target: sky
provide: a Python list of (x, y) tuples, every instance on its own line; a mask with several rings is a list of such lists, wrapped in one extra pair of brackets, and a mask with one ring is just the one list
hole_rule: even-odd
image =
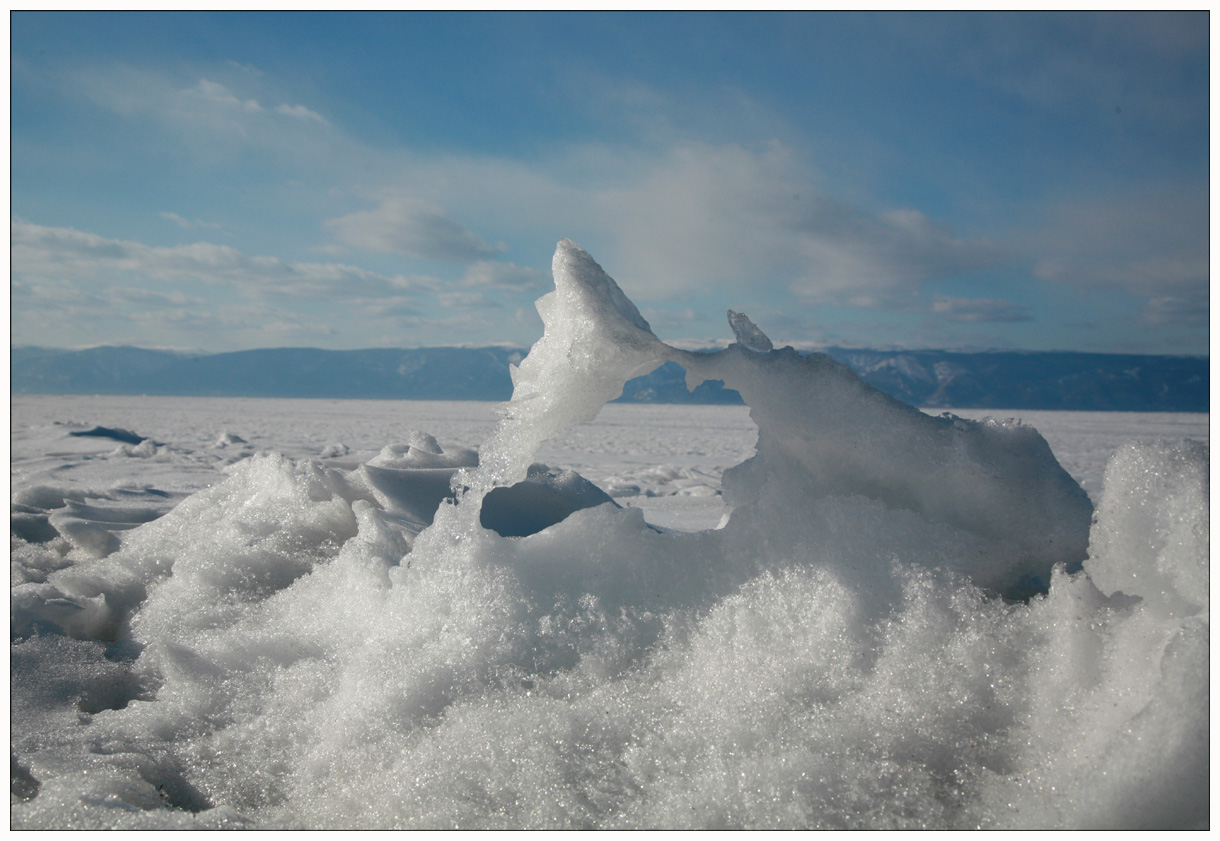
[(563, 237), (578, 242), (613, 276), (665, 342), (694, 348), (730, 340), (726, 309), (744, 312), (779, 345), (1209, 354), (1209, 15), (1186, 14), (64, 13), (13, 12), (11, 24), (11, 344), (69, 348), (117, 344), (212, 352), (268, 347), (530, 346), (542, 333), (533, 302), (551, 288), (550, 257)]

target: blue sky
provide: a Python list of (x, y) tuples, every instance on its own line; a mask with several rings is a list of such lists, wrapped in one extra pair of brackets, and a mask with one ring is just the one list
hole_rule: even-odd
[(13, 14), (11, 18), (12, 343), (69, 347), (120, 344), (213, 351), (282, 346), (341, 347), (531, 344), (542, 330), (532, 302), (550, 287), (550, 257), (559, 238), (574, 238), (616, 278), (664, 341), (695, 346), (730, 338), (725, 309), (744, 311), (779, 344), (1208, 354), (1209, 309), (1209, 18), (1207, 14), (309, 14)]

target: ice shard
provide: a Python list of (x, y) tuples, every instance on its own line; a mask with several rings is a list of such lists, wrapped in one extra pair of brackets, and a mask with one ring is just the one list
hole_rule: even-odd
[(736, 342), (751, 350), (765, 352), (773, 350), (773, 342), (743, 313), (739, 313), (729, 309), (727, 315), (729, 324), (734, 333)]

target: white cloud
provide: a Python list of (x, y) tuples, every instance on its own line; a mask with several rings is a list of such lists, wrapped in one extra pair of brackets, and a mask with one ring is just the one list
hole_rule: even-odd
[(301, 314), (257, 305), (241, 305), (210, 308), (189, 307), (147, 310), (120, 311), (116, 316), (119, 320), (129, 322), (133, 328), (149, 335), (190, 335), (198, 339), (213, 339), (218, 335), (225, 337), (225, 351), (237, 346), (250, 347), (267, 346), (267, 334), (276, 334), (275, 342), (290, 341), (304, 341), (313, 345), (321, 337), (333, 336), (336, 332), (333, 324)]
[(385, 297), (361, 299), (354, 302), (354, 306), (365, 316), (383, 319), (389, 319), (407, 317), (417, 318), (423, 315), (419, 307), (419, 302), (416, 298), (405, 296), (389, 296)]
[[(819, 178), (793, 149), (777, 141), (755, 147), (686, 143), (654, 149), (595, 146), (568, 147), (543, 165), (487, 157), (398, 157), (383, 172), (393, 194), (376, 208), (332, 219), (325, 224), (345, 245), (412, 256), (473, 262), (466, 283), (488, 282), (492, 265), (501, 278), (509, 265), (495, 259), (501, 251), (450, 216), (479, 220), (479, 230), (551, 244), (566, 235), (590, 249), (636, 301), (663, 301), (712, 292), (757, 299), (761, 294), (797, 296), (801, 302), (877, 307), (921, 307), (916, 298), (926, 283), (999, 262), (1005, 255), (993, 243), (957, 236), (919, 211), (899, 208), (869, 210), (834, 198), (818, 187)], [(445, 196), (446, 212), (436, 205), (405, 196)]]
[(227, 88), (223, 85), (206, 79), (201, 79), (196, 87), (186, 92), (187, 95), (199, 98), (208, 104), (225, 108), (239, 109), (251, 113), (258, 113), (264, 110), (260, 104), (254, 99), (241, 100)]
[(289, 275), (286, 281), (272, 286), (277, 292), (290, 297), (305, 295), (318, 298), (374, 298), (401, 294), (406, 291), (432, 287), (437, 283), (434, 279), (420, 276), (407, 277), (402, 275), (384, 276), (352, 265), (332, 263), (302, 263), (288, 264)]
[(1191, 300), (1170, 296), (1160, 296), (1149, 299), (1141, 309), (1141, 315), (1148, 324), (1201, 329), (1207, 329), (1210, 325), (1210, 302), (1208, 298)]
[(350, 251), (346, 247), (336, 244), (324, 244), (322, 245), (311, 246), (308, 250), (315, 253), (325, 254), (334, 257), (344, 257), (349, 255)]
[(509, 263), (474, 263), (465, 274), (448, 280), (427, 276), (386, 275), (340, 262), (290, 262), (274, 257), (246, 254), (229, 246), (205, 242), (166, 247), (113, 239), (72, 229), (41, 226), (14, 219), (11, 223), (11, 295), (22, 316), (14, 325), (14, 341), (27, 344), (76, 345), (85, 342), (121, 341), (159, 346), (198, 347), (221, 350), (293, 342), (365, 347), (374, 335), (398, 336), (397, 344), (451, 344), (490, 334), (498, 340), (528, 341), (537, 326), (505, 314), (518, 305), (520, 288), (542, 282), (540, 272)]
[(234, 285), (244, 295), (290, 298), (349, 298), (391, 295), (436, 283), (431, 279), (384, 276), (355, 266), (335, 263), (288, 263), (274, 257), (245, 255), (232, 247), (203, 242), (171, 247), (156, 247), (134, 242), (109, 239), (72, 229), (48, 227), (12, 220), (11, 266), (15, 276), (97, 278), (109, 278), (117, 275), (176, 284)]
[(509, 289), (522, 290), (534, 288), (540, 290), (549, 283), (549, 277), (534, 269), (517, 265), (510, 262), (496, 262), (484, 260), (469, 265), (461, 281), (461, 285), (489, 289)]
[(507, 250), (501, 245), (493, 246), (484, 242), (467, 228), (447, 216), (442, 209), (430, 203), (404, 196), (395, 196), (383, 200), (377, 209), (354, 213), (328, 220), (325, 224), (347, 245), (382, 252), (397, 253), (423, 259), (446, 261), (476, 261), (491, 258)]
[(178, 214), (171, 212), (164, 211), (160, 213), (161, 217), (173, 222), (179, 226), (185, 229), (193, 227), (191, 222)]
[(931, 312), (945, 317), (951, 320), (972, 323), (995, 322), (1020, 322), (1033, 320), (1027, 308), (1005, 300), (982, 298), (965, 298), (935, 295), (931, 307)]
[(761, 283), (786, 282), (795, 294), (811, 302), (860, 306), (889, 306), (914, 296), (924, 283), (997, 262), (1001, 254), (988, 243), (957, 238), (914, 209), (870, 213), (823, 194), (791, 150), (777, 142), (759, 150), (735, 146), (684, 145), (651, 164), (637, 183), (603, 195), (603, 220), (617, 233), (618, 260), (633, 292), (647, 300), (713, 289), (756, 288)]
[(62, 277), (18, 274), (15, 269), (10, 285), (11, 302), (19, 303), (21, 307), (44, 308), (59, 308), (100, 306), (106, 303), (104, 298), (82, 289), (74, 282)]
[(224, 330), (229, 331), (237, 328), (253, 326), (240, 320), (229, 317), (224, 317), (206, 309), (194, 307), (136, 311), (131, 311), (125, 316), (132, 321), (157, 328), (171, 326), (177, 330), (203, 331)]
[[(330, 156), (330, 144), (336, 139), (326, 118), (304, 104), (283, 102), (287, 97), (267, 79), (235, 66), (214, 66), (201, 77), (120, 65), (88, 67), (65, 80), (74, 94), (82, 93), (98, 106), (132, 120), (145, 119), (169, 137), (153, 135), (158, 143), (177, 143), (201, 162), (229, 163), (240, 153), (253, 150), (272, 154), (281, 164), (296, 158), (314, 159)], [(270, 106), (265, 103), (279, 100), (281, 104)]]
[(190, 220), (176, 213), (166, 211), (162, 211), (159, 215), (163, 218), (174, 223), (184, 229), (219, 229), (223, 226), (217, 223), (210, 223), (199, 220)]
[(1207, 185), (1165, 185), (1133, 189), (1123, 194), (1082, 201), (1066, 202), (1050, 210), (1046, 226), (1028, 236), (1024, 244), (1034, 261), (1034, 273), (1039, 278), (1064, 285), (1114, 291), (1145, 299), (1143, 314), (1149, 324), (1206, 327), (1210, 301), (1210, 201)]
[(105, 289), (105, 294), (110, 303), (125, 304), (173, 306), (190, 306), (197, 307), (206, 304), (201, 298), (189, 296), (179, 290), (163, 292), (136, 287), (112, 286)]
[(297, 317), (287, 318), (281, 317), (259, 324), (259, 333), (276, 333), (288, 336), (304, 335), (316, 339), (317, 337), (334, 335), (335, 331), (333, 325), (327, 322), (315, 319), (308, 319)]
[(292, 105), (283, 104), (276, 106), (275, 112), (286, 115), (297, 119), (310, 120), (324, 124), (329, 123), (326, 119), (316, 112), (309, 109), (302, 105)]
[[(235, 109), (254, 114), (261, 113), (267, 110), (255, 99), (251, 98), (243, 100), (224, 85), (207, 79), (201, 79), (195, 88), (183, 92), (184, 96), (197, 98), (209, 105), (225, 109)], [(278, 114), (297, 119), (317, 122), (323, 124), (328, 124), (327, 120), (318, 113), (301, 104), (291, 105), (285, 103), (277, 105), (271, 110)]]
[(503, 308), (502, 304), (482, 292), (455, 291), (437, 293), (437, 299), (444, 307), (452, 309), (463, 310), (493, 308)]

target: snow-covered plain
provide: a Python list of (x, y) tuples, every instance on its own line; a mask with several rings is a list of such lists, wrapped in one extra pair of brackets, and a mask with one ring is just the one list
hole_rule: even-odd
[[(110, 496), (113, 485), (146, 485), (181, 497), (222, 480), (226, 466), (262, 450), (350, 470), (372, 458), (386, 445), (406, 443), (412, 430), (434, 433), (446, 447), (477, 448), (489, 435), (497, 422), (496, 403), (472, 402), (161, 397), (16, 395), (11, 398), (13, 492), (41, 483)], [(717, 526), (725, 511), (719, 480), (723, 471), (753, 455), (758, 433), (746, 406), (651, 404), (608, 404), (594, 421), (578, 425), (541, 446), (537, 460), (575, 471), (602, 488), (621, 505), (642, 508), (649, 523), (690, 531)], [(1095, 502), (1099, 499), (1106, 465), (1118, 447), (1133, 440), (1209, 440), (1209, 415), (1188, 413), (1061, 412), (952, 409), (953, 414), (972, 419), (1013, 417), (1039, 430), (1058, 460)], [(136, 456), (114, 439), (68, 436), (96, 427), (128, 429), (159, 443), (154, 456)], [(227, 443), (225, 435), (240, 437), (242, 442)]]
[[(565, 242), (556, 254), (556, 291), (539, 303), (548, 331), (516, 373), (514, 401), (501, 411), (482, 403), (21, 396), (12, 398), (12, 822), (14, 827), (1191, 827), (1208, 825), (1208, 427), (1207, 416), (1032, 412), (988, 422), (920, 415), (878, 395), (832, 362), (800, 362), (775, 350), (749, 319), (734, 312), (738, 344), (704, 362), (658, 343), (639, 314), (584, 252)], [(694, 374), (735, 381), (751, 406), (604, 405), (632, 372), (675, 356)], [(451, 483), (464, 490), (458, 504), (437, 504)]]

